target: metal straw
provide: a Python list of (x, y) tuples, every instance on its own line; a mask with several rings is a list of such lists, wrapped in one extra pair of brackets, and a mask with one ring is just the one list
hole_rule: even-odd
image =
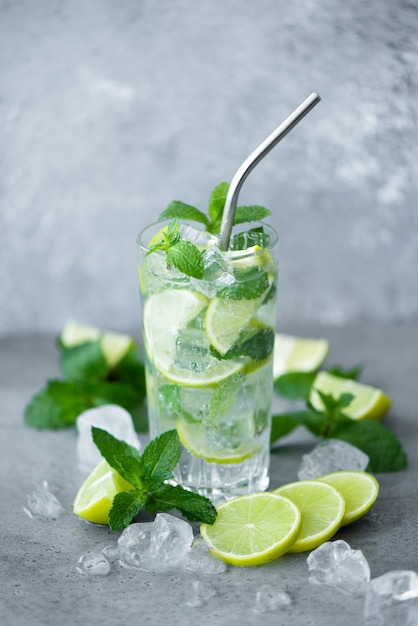
[(219, 246), (221, 250), (228, 250), (230, 238), (234, 220), (234, 216), (239, 193), (242, 186), (249, 173), (274, 146), (281, 141), (290, 130), (320, 101), (319, 95), (314, 92), (304, 101), (269, 135), (249, 156), (242, 164), (234, 176), (230, 185), (225, 204), (222, 222), (220, 232), (220, 242)]

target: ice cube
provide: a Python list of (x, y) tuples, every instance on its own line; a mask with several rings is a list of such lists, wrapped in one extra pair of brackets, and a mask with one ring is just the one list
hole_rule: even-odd
[(84, 555), (82, 555), (78, 561), (77, 567), (77, 571), (83, 575), (104, 576), (108, 574), (111, 570), (111, 565), (110, 563), (102, 552), (89, 552)]
[(120, 556), (119, 549), (117, 544), (108, 544), (103, 548), (101, 552), (109, 562), (110, 563), (112, 564), (120, 558)]
[(192, 607), (199, 607), (204, 605), (209, 600), (216, 595), (217, 595), (217, 591), (212, 584), (207, 581), (197, 580), (191, 581), (186, 581), (186, 602), (187, 606)]
[(31, 518), (57, 519), (64, 511), (64, 509), (56, 497), (50, 490), (47, 480), (45, 480), (40, 483), (35, 485), (34, 491), (27, 495), (26, 503), (26, 507), (23, 507), (26, 514)]
[(255, 605), (254, 603), (253, 611), (257, 613), (263, 613), (273, 611), (291, 604), (291, 598), (287, 592), (276, 588), (275, 586), (268, 584), (263, 584), (256, 592)]
[(191, 282), (195, 288), (209, 298), (213, 298), (219, 290), (235, 282), (235, 278), (233, 272), (233, 268), (230, 262), (216, 246), (211, 246), (203, 252), (204, 273), (202, 279), (191, 278)]
[(139, 450), (140, 444), (138, 437), (134, 429), (131, 416), (126, 410), (119, 406), (109, 404), (85, 411), (78, 416), (76, 423), (76, 427), (78, 432), (77, 449), (78, 459), (80, 467), (85, 471), (89, 471), (95, 467), (102, 459), (100, 452), (92, 440), (91, 427), (94, 426), (101, 428), (107, 431), (117, 438), (133, 446)]
[(342, 470), (354, 470), (361, 471), (365, 470), (369, 462), (369, 456), (356, 447), (341, 440), (335, 439), (326, 439), (315, 446), (309, 454), (303, 455), (301, 463), (297, 475), (300, 480), (314, 479), (331, 472)]
[(418, 575), (415, 571), (407, 570), (395, 570), (388, 572), (377, 578), (372, 579), (367, 589), (364, 606), (364, 613), (365, 623), (369, 626), (392, 626), (396, 624), (401, 624), (407, 626), (414, 626), (418, 624)]
[(201, 230), (192, 225), (186, 224), (181, 224), (180, 229), (180, 234), (182, 239), (186, 240), (191, 242), (197, 246), (201, 245), (205, 246), (209, 246), (214, 244), (217, 242), (217, 238), (212, 234), (207, 231)]
[(361, 550), (352, 549), (348, 543), (343, 540), (336, 540), (334, 541), (325, 543), (310, 553), (307, 559), (308, 566), (310, 573), (310, 582), (332, 586), (348, 594), (353, 594), (364, 591), (365, 587), (370, 580), (370, 569), (368, 563)]
[(171, 515), (159, 512), (153, 522), (139, 523), (132, 524), (122, 532), (118, 542), (121, 564), (132, 568), (156, 571), (174, 568), (181, 563), (190, 549), (193, 539), (193, 531), (190, 524)]
[(199, 535), (194, 541), (191, 549), (187, 552), (183, 562), (183, 566), (186, 570), (195, 572), (200, 574), (215, 575), (225, 572), (229, 567), (222, 561), (213, 557), (209, 550), (208, 546)]

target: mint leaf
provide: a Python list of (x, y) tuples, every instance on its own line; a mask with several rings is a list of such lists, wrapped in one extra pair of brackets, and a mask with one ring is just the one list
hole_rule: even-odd
[(32, 397), (25, 409), (24, 416), (25, 423), (29, 426), (39, 429), (57, 429), (66, 428), (74, 425), (79, 414), (85, 410), (94, 406), (93, 402), (83, 393), (83, 389), (81, 385), (75, 382), (56, 380), (47, 381), (46, 387)]
[(113, 454), (113, 468), (126, 480), (134, 487), (142, 491), (145, 489), (141, 478), (141, 467), (139, 458), (130, 455), (120, 454)]
[(113, 499), (112, 506), (109, 512), (108, 523), (111, 530), (121, 530), (127, 527), (145, 504), (147, 500), (147, 495), (142, 493), (138, 490), (133, 490), (131, 491), (118, 493)]
[(275, 334), (273, 329), (269, 328), (264, 328), (260, 329), (253, 329), (245, 331), (242, 331), (236, 343), (221, 357), (225, 359), (237, 358), (241, 356), (248, 357), (252, 359), (261, 361), (267, 359), (273, 351), (274, 347)]
[(165, 481), (173, 478), (173, 470), (179, 461), (181, 453), (181, 445), (178, 436), (177, 431), (174, 429), (163, 433), (150, 442), (143, 452), (140, 463), (141, 479), (147, 491), (152, 491), (158, 487)]
[(270, 441), (272, 444), (279, 439), (293, 431), (297, 426), (303, 426), (316, 436), (322, 436), (328, 427), (328, 421), (325, 415), (313, 410), (308, 409), (294, 412), (272, 415), (272, 425)]
[(60, 353), (60, 358), (61, 368), (66, 379), (73, 381), (82, 381), (86, 379), (98, 380), (105, 379), (109, 372), (109, 368), (107, 364), (99, 341), (90, 341), (70, 348), (65, 346), (58, 339), (57, 343)]
[(213, 233), (219, 232), (222, 220), (225, 203), (229, 188), (229, 184), (226, 182), (221, 182), (211, 192), (209, 200), (209, 214), (211, 221), (211, 223), (208, 230)]
[(138, 351), (138, 347), (134, 345), (134, 346), (130, 348), (108, 377), (109, 381), (117, 381), (120, 383), (127, 383), (133, 385), (144, 398), (146, 393), (145, 374), (145, 367), (139, 357)]
[(192, 415), (183, 409), (180, 398), (180, 385), (166, 384), (159, 388), (160, 401), (171, 415), (179, 415), (184, 420), (190, 423), (196, 423), (198, 420)]
[[(138, 463), (141, 457), (137, 449), (123, 441), (118, 439), (105, 430), (104, 430), (94, 426), (91, 429), (93, 441), (108, 464), (123, 476), (122, 472), (119, 472), (120, 464), (121, 464), (120, 457), (133, 457)], [(115, 457), (118, 457), (118, 463), (115, 463)], [(127, 478), (128, 482), (132, 481)]]
[(198, 209), (193, 206), (184, 203), (180, 201), (172, 201), (163, 212), (159, 214), (159, 219), (166, 219), (175, 218), (194, 221), (201, 223), (208, 227), (209, 221), (206, 215)]
[(337, 365), (338, 366), (333, 366), (327, 369), (326, 371), (331, 374), (337, 377), (355, 380), (358, 380), (362, 371), (363, 367), (362, 365), (358, 365), (348, 370), (344, 370), (344, 369)]
[(407, 466), (407, 457), (402, 445), (394, 433), (378, 422), (371, 420), (366, 419), (358, 421), (352, 420), (347, 424), (332, 432), (332, 437), (340, 439), (355, 446), (367, 454), (370, 459), (368, 469), (372, 472), (384, 472), (399, 471), (403, 469)]
[(234, 217), (234, 224), (239, 224), (247, 222), (255, 221), (259, 221), (271, 215), (271, 211), (266, 208), (258, 205), (253, 205), (249, 206), (237, 206)]
[(177, 268), (180, 272), (198, 279), (202, 279), (204, 272), (204, 266), (202, 254), (194, 244), (188, 241), (181, 240), (176, 243), (167, 249), (167, 263)]
[(268, 275), (259, 267), (251, 267), (234, 271), (234, 275), (237, 281), (223, 288), (217, 292), (217, 297), (225, 299), (239, 300), (242, 299), (253, 299), (257, 298), (267, 291), (269, 284)]
[(230, 249), (235, 251), (236, 250), (244, 250), (255, 245), (259, 245), (260, 247), (264, 248), (268, 245), (270, 241), (270, 237), (265, 233), (263, 227), (256, 227), (244, 232), (238, 233), (233, 233), (231, 238)]
[(205, 497), (185, 489), (179, 485), (174, 486), (169, 484), (165, 484), (153, 492), (146, 503), (146, 509), (150, 512), (162, 511), (164, 512), (176, 509), (191, 522), (201, 522), (213, 524), (216, 518), (216, 510), (212, 503)]
[(306, 400), (309, 398), (312, 385), (318, 372), (314, 372), (292, 372), (281, 375), (274, 381), (275, 389), (284, 397), (293, 400), (301, 399)]

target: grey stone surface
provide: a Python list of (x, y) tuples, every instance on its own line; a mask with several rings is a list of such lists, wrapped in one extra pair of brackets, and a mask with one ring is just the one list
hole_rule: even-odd
[[(267, 584), (287, 592), (292, 604), (262, 615), (265, 626), (287, 623), (296, 626), (349, 626), (362, 623), (363, 602), (360, 597), (350, 598), (330, 588), (309, 584), (309, 573), (305, 554), (286, 555), (268, 565), (252, 568), (228, 568), (227, 572), (208, 579), (218, 593), (200, 608), (187, 607), (186, 586), (201, 578), (197, 574), (177, 571), (166, 574), (113, 569), (108, 576), (82, 576), (76, 569), (80, 555), (97, 551), (115, 542), (119, 534), (81, 521), (71, 513), (71, 504), (80, 483), (76, 468), (76, 433), (70, 430), (56, 432), (32, 430), (23, 424), (22, 413), (29, 398), (50, 378), (59, 375), (58, 360), (52, 337), (15, 337), (0, 339), (0, 474), (2, 481), (0, 508), (1, 530), (0, 553), (0, 623), (4, 626), (76, 626), (92, 622), (106, 626), (122, 623), (176, 624), (247, 625), (260, 623), (260, 615), (253, 612), (257, 590)], [(409, 456), (409, 467), (403, 472), (378, 475), (381, 491), (373, 509), (361, 520), (340, 530), (335, 537), (347, 541), (353, 549), (362, 550), (370, 565), (372, 579), (394, 569), (418, 570), (418, 517), (417, 482), (418, 478), (416, 396), (416, 347), (418, 343), (418, 323), (400, 324), (360, 324), (343, 327), (290, 326), (285, 330), (308, 336), (325, 335), (332, 344), (327, 363), (348, 367), (362, 362), (364, 366), (362, 381), (383, 387), (395, 402), (385, 422), (401, 439)], [(271, 465), (271, 488), (295, 480), (302, 455), (312, 447), (313, 441), (301, 430), (274, 449)], [(46, 480), (65, 508), (64, 514), (57, 520), (31, 520), (23, 511), (26, 495), (32, 488), (32, 483)]]
[(243, 2), (239, 0), (124, 0), (0, 0), (0, 280), (0, 333), (59, 331), (68, 317), (116, 329), (133, 328), (139, 319), (136, 273), (135, 234), (175, 198), (205, 208), (210, 189), (221, 180), (230, 180), (243, 159), (314, 89), (323, 101), (252, 173), (241, 191), (240, 201), (268, 205), (281, 237), (280, 319), (340, 324), (359, 319), (408, 319), (418, 315), (418, 296), (414, 284), (418, 259), (417, 234), (417, 119), (418, 5), (416, 0), (316, 0)]

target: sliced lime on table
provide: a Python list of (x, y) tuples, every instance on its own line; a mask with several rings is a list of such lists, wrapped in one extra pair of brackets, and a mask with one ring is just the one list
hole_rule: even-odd
[(108, 464), (105, 460), (102, 460), (90, 474), (81, 486), (75, 497), (73, 504), (73, 512), (79, 517), (91, 522), (99, 524), (108, 524), (108, 514), (111, 508), (113, 499), (117, 493), (131, 490), (135, 488), (122, 477), (112, 468)]
[(289, 500), (273, 493), (254, 493), (229, 500), (217, 506), (217, 517), (214, 525), (202, 524), (200, 528), (201, 535), (209, 546), (213, 555), (229, 564), (243, 566), (259, 565), (274, 560), (289, 550), (300, 532), (301, 520), (301, 514), (297, 507)]
[(130, 336), (125, 334), (106, 331), (102, 331), (96, 327), (77, 323), (74, 321), (69, 321), (65, 326), (61, 335), (61, 342), (65, 347), (70, 348), (80, 345), (86, 342), (99, 340), (104, 356), (108, 365), (112, 368), (118, 364), (133, 345), (133, 340)]
[(179, 384), (194, 386), (203, 386), (215, 384), (232, 374), (242, 369), (242, 364), (227, 360), (219, 360), (209, 354), (209, 341), (203, 329), (192, 329), (195, 335), (200, 332), (201, 340), (196, 342), (203, 346), (206, 342), (208, 354), (204, 357), (204, 367), (193, 369), (182, 367), (176, 362), (177, 339), (180, 331), (186, 329), (187, 325), (201, 313), (208, 303), (206, 297), (199, 293), (185, 289), (166, 289), (150, 296), (144, 305), (144, 331), (146, 346), (150, 358), (159, 372), (170, 381)]
[(363, 384), (353, 380), (337, 377), (327, 372), (319, 372), (314, 381), (309, 399), (313, 406), (318, 410), (323, 410), (323, 403), (317, 391), (318, 390), (326, 394), (332, 394), (336, 399), (343, 393), (350, 393), (355, 397), (348, 406), (344, 408), (344, 414), (353, 419), (357, 420), (366, 419), (381, 420), (387, 412), (392, 404), (391, 400), (384, 392), (377, 388)]
[(341, 527), (347, 525), (361, 518), (370, 510), (377, 498), (379, 491), (379, 484), (374, 476), (366, 472), (342, 470), (336, 472), (330, 473), (317, 479), (332, 486), (340, 492), (345, 501), (345, 512), (341, 523)]
[(283, 374), (289, 372), (307, 372), (316, 370), (322, 365), (329, 351), (329, 342), (325, 339), (311, 339), (276, 333), (275, 337), (273, 369), (273, 377), (276, 379)]
[(332, 486), (323, 482), (311, 480), (305, 480), (284, 485), (273, 492), (291, 500), (300, 510), (302, 517), (302, 521), (300, 534), (294, 544), (290, 547), (289, 552), (302, 552), (314, 549), (332, 537), (341, 525), (345, 510), (345, 502), (343, 496)]

